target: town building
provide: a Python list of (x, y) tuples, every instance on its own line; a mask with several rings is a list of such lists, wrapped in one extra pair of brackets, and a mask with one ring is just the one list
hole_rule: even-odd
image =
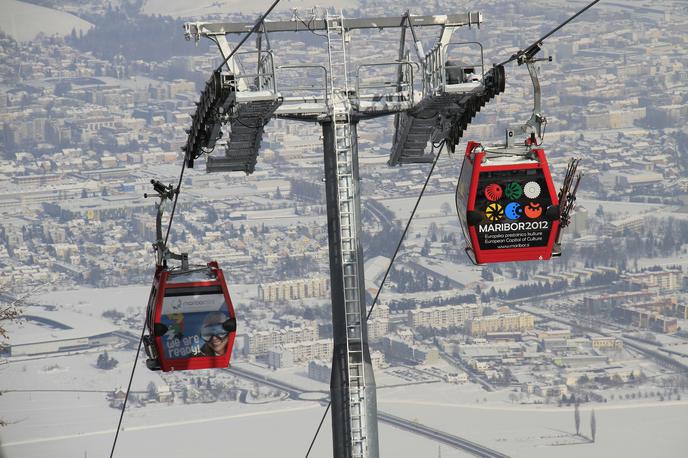
[(393, 359), (416, 363), (427, 364), (435, 362), (439, 360), (439, 353), (437, 348), (424, 345), (396, 336), (385, 336), (382, 340), (383, 351), (388, 359)]
[(582, 306), (579, 311), (586, 314), (609, 314), (613, 307), (626, 304), (648, 302), (652, 300), (656, 297), (656, 293), (647, 290), (642, 291), (624, 292), (600, 294), (599, 295), (585, 296)]
[(678, 320), (674, 317), (668, 317), (655, 311), (650, 311), (641, 308), (628, 306), (619, 306), (614, 308), (612, 315), (613, 318), (623, 323), (632, 325), (640, 328), (662, 333), (673, 333), (678, 331)]
[(260, 284), (258, 287), (258, 299), (265, 302), (273, 302), (283, 300), (295, 300), (307, 298), (324, 298), (329, 297), (329, 279), (326, 277), (315, 277), (296, 280), (283, 281)]
[(436, 329), (445, 329), (455, 327), (463, 327), (467, 320), (479, 317), (481, 313), (481, 307), (476, 304), (462, 304), (458, 305), (449, 305), (420, 308), (408, 311), (407, 324), (414, 329), (422, 327), (426, 327)]
[(629, 273), (625, 274), (625, 276), (630, 283), (641, 285), (647, 287), (658, 287), (662, 292), (679, 290), (682, 286), (683, 276), (683, 272), (679, 269), (664, 269), (657, 271), (649, 271)]
[(600, 336), (598, 337), (591, 337), (590, 339), (592, 348), (596, 350), (618, 350), (623, 349), (623, 341), (615, 337)]
[(467, 321), (466, 324), (467, 334), (471, 336), (484, 336), (488, 333), (497, 332), (523, 332), (534, 329), (534, 316), (526, 313), (510, 313), (508, 314), (500, 314), (474, 318)]
[(318, 324), (314, 321), (308, 321), (301, 327), (288, 327), (280, 329), (258, 330), (251, 331), (247, 335), (247, 340), (246, 353), (250, 355), (259, 355), (267, 353), (273, 347), (286, 344), (318, 340), (319, 336)]
[(275, 369), (286, 367), (290, 367), (296, 364), (321, 359), (331, 358), (333, 350), (333, 341), (330, 339), (320, 339), (318, 340), (285, 344), (271, 348), (268, 352), (268, 364)]

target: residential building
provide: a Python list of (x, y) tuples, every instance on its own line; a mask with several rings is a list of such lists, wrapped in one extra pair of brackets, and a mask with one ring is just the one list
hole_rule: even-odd
[(436, 347), (430, 347), (410, 341), (408, 341), (396, 336), (387, 336), (382, 339), (383, 350), (386, 356), (396, 359), (424, 364), (431, 363), (439, 360), (439, 353)]
[(590, 337), (591, 344), (593, 349), (600, 350), (614, 350), (623, 349), (623, 341), (615, 337), (600, 336), (598, 337)]
[(307, 298), (325, 298), (329, 296), (329, 279), (326, 277), (314, 277), (295, 280), (281, 281), (262, 284), (258, 285), (258, 294), (259, 300), (267, 302), (273, 302), (281, 300), (295, 300)]
[(466, 322), (466, 327), (468, 335), (473, 336), (484, 336), (488, 333), (495, 332), (500, 332), (515, 331), (522, 332), (534, 329), (534, 316), (526, 313), (510, 313), (508, 314), (502, 314), (479, 317), (471, 319)]
[(290, 367), (297, 363), (301, 363), (316, 360), (322, 360), (331, 358), (333, 350), (333, 341), (330, 339), (320, 339), (318, 340), (285, 344), (271, 348), (268, 352), (268, 364), (273, 368)]
[(252, 331), (248, 333), (248, 344), (246, 348), (247, 354), (256, 355), (265, 354), (273, 347), (293, 343), (317, 340), (319, 337), (319, 330), (316, 322), (310, 321), (305, 324), (301, 327), (291, 327), (258, 331)]
[(453, 327), (463, 327), (467, 320), (479, 317), (481, 313), (481, 307), (476, 304), (462, 304), (458, 305), (449, 305), (421, 308), (408, 311), (408, 325), (415, 329), (421, 327), (427, 327), (435, 329), (445, 329)]

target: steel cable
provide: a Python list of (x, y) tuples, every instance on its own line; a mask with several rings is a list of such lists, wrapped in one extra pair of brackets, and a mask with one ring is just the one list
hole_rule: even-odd
[(402, 234), (382, 280), (379, 288), (371, 306), (371, 307), (366, 316), (366, 320), (368, 320), (376, 305), (379, 296), (394, 262), (408, 230), (415, 215), (416, 211), (423, 196), (429, 181), (433, 173), (438, 160), (445, 145), (446, 141), (442, 141), (440, 144), (439, 149), (417, 200)]
[(182, 167), (180, 175), (178, 182), (178, 185), (175, 190), (175, 197), (170, 215), (170, 218), (168, 222), (168, 226), (165, 237), (164, 241), (164, 245), (166, 248), (175, 212), (180, 191), (180, 189), (187, 162), (186, 156), (183, 161)]
[(230, 53), (217, 68), (216, 71), (219, 71), (232, 57), (236, 52), (246, 41), (260, 26), (273, 9), (274, 9), (281, 0), (275, 0), (270, 7), (260, 18), (253, 27), (248, 33)]
[(519, 66), (523, 61), (521, 59), (525, 58), (526, 59), (531, 58), (540, 51), (543, 41), (555, 33), (580, 15), (599, 2), (601, 0), (593, 0), (593, 1), (580, 10), (574, 15), (540, 38), (524, 50), (520, 50), (512, 55), (510, 58), (499, 64), (500, 65), (504, 65), (518, 59)]
[(142, 330), (141, 335), (137, 348), (136, 356), (133, 365), (127, 389), (123, 403), (115, 436), (111, 449), (110, 458), (113, 458), (114, 453), (116, 446), (124, 414), (126, 408), (127, 402), (131, 388), (132, 383), (136, 368), (136, 364), (139, 356), (142, 343), (146, 328), (146, 317), (144, 317), (144, 325)]

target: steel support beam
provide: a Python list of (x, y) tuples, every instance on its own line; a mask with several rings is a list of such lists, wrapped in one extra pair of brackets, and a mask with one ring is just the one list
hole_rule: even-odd
[[(349, 124), (351, 144), (349, 161), (351, 165), (350, 175), (346, 177), (341, 174), (342, 151), (337, 152), (335, 123), (331, 121), (322, 124), (324, 148), (324, 168), (325, 172), (332, 310), (334, 347), (331, 381), (333, 456), (337, 458), (351, 458), (356, 457), (379, 458), (377, 422), (376, 387), (369, 351), (367, 333), (363, 252), (360, 240), (360, 196), (356, 123)], [(357, 434), (350, 425), (356, 422), (356, 407), (364, 409), (363, 449), (355, 450), (356, 443), (361, 441), (352, 440)], [(346, 280), (351, 275), (347, 268), (351, 260), (342, 247), (347, 242), (343, 238), (351, 238), (355, 241), (356, 261), (356, 279)], [(351, 218), (341, 211), (342, 186), (346, 186), (351, 194)], [(361, 365), (365, 380), (356, 380), (348, 368)], [(358, 304), (357, 316), (352, 317), (352, 310), (346, 310), (353, 302)], [(360, 399), (351, 400), (351, 393), (355, 393), (362, 389)], [(356, 296), (352, 302), (351, 284), (357, 285)], [(357, 320), (359, 324), (355, 332), (352, 320)], [(349, 361), (360, 357), (361, 361)]]

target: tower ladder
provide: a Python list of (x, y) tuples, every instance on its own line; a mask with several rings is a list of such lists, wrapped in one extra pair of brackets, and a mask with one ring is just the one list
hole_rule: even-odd
[(354, 153), (354, 131), (351, 127), (347, 58), (346, 49), (346, 32), (343, 26), (343, 16), (328, 13), (326, 17), (329, 66), (329, 110), (331, 115), (336, 157), (339, 220), (341, 229), (340, 240), (346, 326), (347, 384), (349, 407), (347, 414), (350, 433), (350, 452), (352, 458), (365, 458), (369, 455), (366, 434), (365, 383), (363, 345), (363, 328), (366, 324), (363, 317), (359, 279), (359, 265), (355, 198), (356, 194), (352, 160)]

